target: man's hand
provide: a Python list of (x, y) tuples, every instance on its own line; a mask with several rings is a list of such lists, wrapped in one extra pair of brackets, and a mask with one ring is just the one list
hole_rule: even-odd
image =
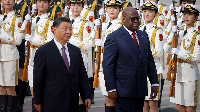
[(35, 108), (37, 111), (37, 112), (41, 112), (42, 108), (42, 104), (34, 104)]
[(108, 97), (112, 98), (115, 102), (117, 98), (117, 92), (115, 91), (111, 92), (108, 92)]
[(91, 100), (90, 99), (86, 99), (85, 102), (87, 112), (88, 111), (91, 105)]
[(158, 91), (158, 87), (157, 86), (153, 86), (152, 88), (151, 86), (151, 94), (149, 99), (153, 99), (152, 100), (156, 98)]

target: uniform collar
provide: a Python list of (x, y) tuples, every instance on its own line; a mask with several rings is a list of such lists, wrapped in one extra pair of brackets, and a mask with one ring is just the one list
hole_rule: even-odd
[(151, 26), (155, 25), (154, 22), (153, 22), (146, 24), (144, 22), (144, 26), (146, 26), (146, 28), (150, 28)]
[(47, 18), (48, 17), (47, 13), (42, 14), (44, 15), (38, 16), (37, 14), (36, 18), (39, 17), (41, 18), (39, 19)]
[[(80, 16), (79, 16), (75, 18), (74, 21), (75, 22), (83, 18)], [(73, 19), (73, 18), (72, 17), (72, 19)]]
[(191, 32), (197, 29), (194, 27), (190, 27), (192, 28), (187, 29), (187, 32)]
[(7, 14), (6, 13), (3, 15), (7, 15), (7, 18), (13, 16), (15, 13), (14, 9), (13, 11), (12, 11)]
[(21, 3), (21, 1), (23, 0), (20, 0), (15, 3), (17, 4)]
[(120, 22), (119, 18), (114, 19), (113, 21), (109, 21), (113, 24)]

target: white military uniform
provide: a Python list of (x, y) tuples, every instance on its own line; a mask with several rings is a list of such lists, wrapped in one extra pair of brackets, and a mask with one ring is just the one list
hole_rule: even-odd
[(169, 22), (168, 20), (167, 22), (167, 18), (166, 20), (168, 13), (168, 11), (169, 9), (167, 5), (159, 2), (158, 5), (158, 13), (163, 14), (165, 18), (165, 25), (166, 27)]
[[(199, 95), (199, 91), (198, 87), (199, 79), (199, 72), (197, 63), (200, 61), (200, 37), (199, 32), (194, 28), (196, 27), (192, 27), (188, 29), (187, 28), (187, 32), (184, 36), (184, 31), (186, 30), (181, 30), (179, 34), (178, 41), (178, 47), (177, 47), (180, 51), (179, 50), (177, 57), (182, 60), (178, 62), (176, 78), (175, 89), (175, 97), (174, 99), (170, 99), (170, 102), (186, 106), (197, 106), (199, 102), (198, 103)], [(164, 50), (166, 51), (170, 51), (170, 49), (173, 39), (173, 33), (171, 33), (168, 38), (165, 44), (164, 45)]]
[[(52, 40), (54, 35), (53, 34), (51, 31), (51, 26), (53, 25), (53, 21), (48, 17), (47, 13), (44, 14), (40, 16), (40, 20), (36, 23), (36, 20), (38, 16), (37, 16), (34, 18), (32, 18), (31, 33), (32, 37), (33, 35), (33, 40), (31, 41), (30, 56), (28, 68), (28, 72), (29, 86), (32, 87), (33, 87), (33, 69), (35, 53), (37, 49), (38, 48), (48, 42)], [(26, 24), (26, 20), (23, 24), (21, 31), (25, 30), (25, 27), (27, 23)]]
[(87, 5), (84, 5), (83, 11), (82, 9), (80, 16), (81, 14), (81, 17), (84, 17), (81, 19), (86, 20), (90, 22), (91, 29), (93, 29), (94, 25), (94, 12), (89, 8), (87, 8)]
[(16, 45), (20, 45), (22, 40), (23, 34), (23, 32), (20, 32), (21, 25), (22, 23), (22, 19), (16, 15), (14, 11), (12, 11), (8, 13), (7, 16), (3, 22), (4, 15), (0, 15), (0, 19), (1, 35), (3, 35), (3, 36), (0, 43), (0, 86), (15, 86), (17, 83), (18, 77), (18, 65), (19, 53), (17, 49)]
[[(122, 26), (122, 24), (120, 20), (118, 19), (120, 18), (116, 18), (116, 19), (110, 22), (112, 23), (109, 27), (108, 29), (109, 22), (106, 22), (102, 23), (102, 28), (101, 37), (101, 41), (105, 43), (106, 39), (106, 38), (109, 34), (113, 32)], [(105, 82), (104, 77), (102, 65), (100, 65), (99, 75), (101, 91), (103, 95), (108, 96), (108, 94), (106, 90)], [(103, 48), (102, 46), (101, 59), (101, 64), (103, 60)]]
[[(160, 82), (161, 79), (161, 73), (163, 73), (163, 34), (162, 36), (163, 30), (155, 25), (154, 22), (150, 22), (152, 23), (142, 25), (140, 28), (140, 30), (143, 30), (146, 25), (146, 30), (145, 30), (147, 33), (149, 38), (150, 44), (150, 46), (156, 67), (157, 72), (158, 76), (158, 81)], [(147, 77), (148, 83), (148, 96), (145, 97), (145, 100), (152, 100), (148, 98), (150, 98), (151, 89), (151, 85), (149, 80)], [(158, 91), (159, 92), (157, 96), (154, 100), (159, 100), (160, 87)], [(160, 84), (159, 82), (159, 86)]]
[[(74, 23), (72, 25), (72, 35), (70, 39), (69, 40), (70, 43), (80, 48), (82, 55), (85, 67), (87, 71), (88, 77), (88, 78), (93, 77), (93, 73), (92, 58), (92, 48), (94, 45), (94, 38), (90, 36), (92, 30), (90, 25), (89, 21), (85, 20), (84, 21), (80, 15), (79, 17), (78, 17), (74, 19)], [(72, 21), (72, 18), (71, 19)]]

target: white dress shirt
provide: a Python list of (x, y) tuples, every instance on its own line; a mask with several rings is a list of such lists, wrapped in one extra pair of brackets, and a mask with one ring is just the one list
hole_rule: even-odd
[[(57, 41), (56, 40), (54, 37), (54, 41), (57, 47), (58, 48), (61, 55), (62, 57), (62, 45)], [(67, 56), (69, 64), (70, 67), (70, 58), (68, 48), (67, 43), (63, 46), (65, 46), (65, 52)]]

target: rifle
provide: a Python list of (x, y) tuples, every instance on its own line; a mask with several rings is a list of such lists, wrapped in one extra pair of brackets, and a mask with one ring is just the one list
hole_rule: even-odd
[[(171, 80), (170, 91), (169, 96), (171, 97), (175, 97), (175, 84), (177, 69), (177, 56), (175, 53), (172, 57), (172, 59), (171, 63), (172, 61), (171, 66)], [(177, 17), (175, 7), (175, 3), (178, 3), (174, 0), (172, 0), (174, 9), (173, 15), (174, 13), (175, 20), (173, 24), (173, 25), (177, 26)], [(173, 48), (177, 48), (177, 41), (178, 37), (177, 36), (177, 31), (174, 35), (173, 40)]]
[[(99, 87), (99, 81), (98, 77), (99, 71), (101, 60), (101, 47), (99, 46), (97, 46), (96, 56), (95, 61), (95, 69), (94, 80), (93, 85), (94, 89), (95, 87)], [(100, 39), (101, 37), (101, 25), (99, 26), (97, 26), (96, 35), (96, 39)], [(96, 7), (96, 14), (95, 18), (96, 20), (99, 16), (98, 12), (99, 6), (98, 7), (98, 2), (97, 0)], [(104, 22), (105, 18), (103, 17), (105, 16), (101, 17), (101, 22)], [(104, 8), (104, 4), (103, 6), (102, 4), (103, 8)], [(101, 3), (103, 4), (103, 2)]]
[[(30, 54), (30, 43), (28, 40), (25, 48), (26, 53), (25, 51), (25, 59), (23, 73), (22, 77), (22, 81), (28, 81), (28, 69)], [(31, 25), (30, 20), (27, 24), (26, 29), (27, 29), (26, 34), (29, 34), (30, 36), (31, 32)], [(30, 6), (28, 6), (28, 11), (30, 15)]]
[[(69, 18), (69, 12), (68, 0), (65, 0), (65, 7), (67, 7), (68, 9), (67, 13), (65, 12), (64, 11), (64, 16), (68, 18)], [(64, 7), (64, 9), (65, 9), (65, 8)]]

